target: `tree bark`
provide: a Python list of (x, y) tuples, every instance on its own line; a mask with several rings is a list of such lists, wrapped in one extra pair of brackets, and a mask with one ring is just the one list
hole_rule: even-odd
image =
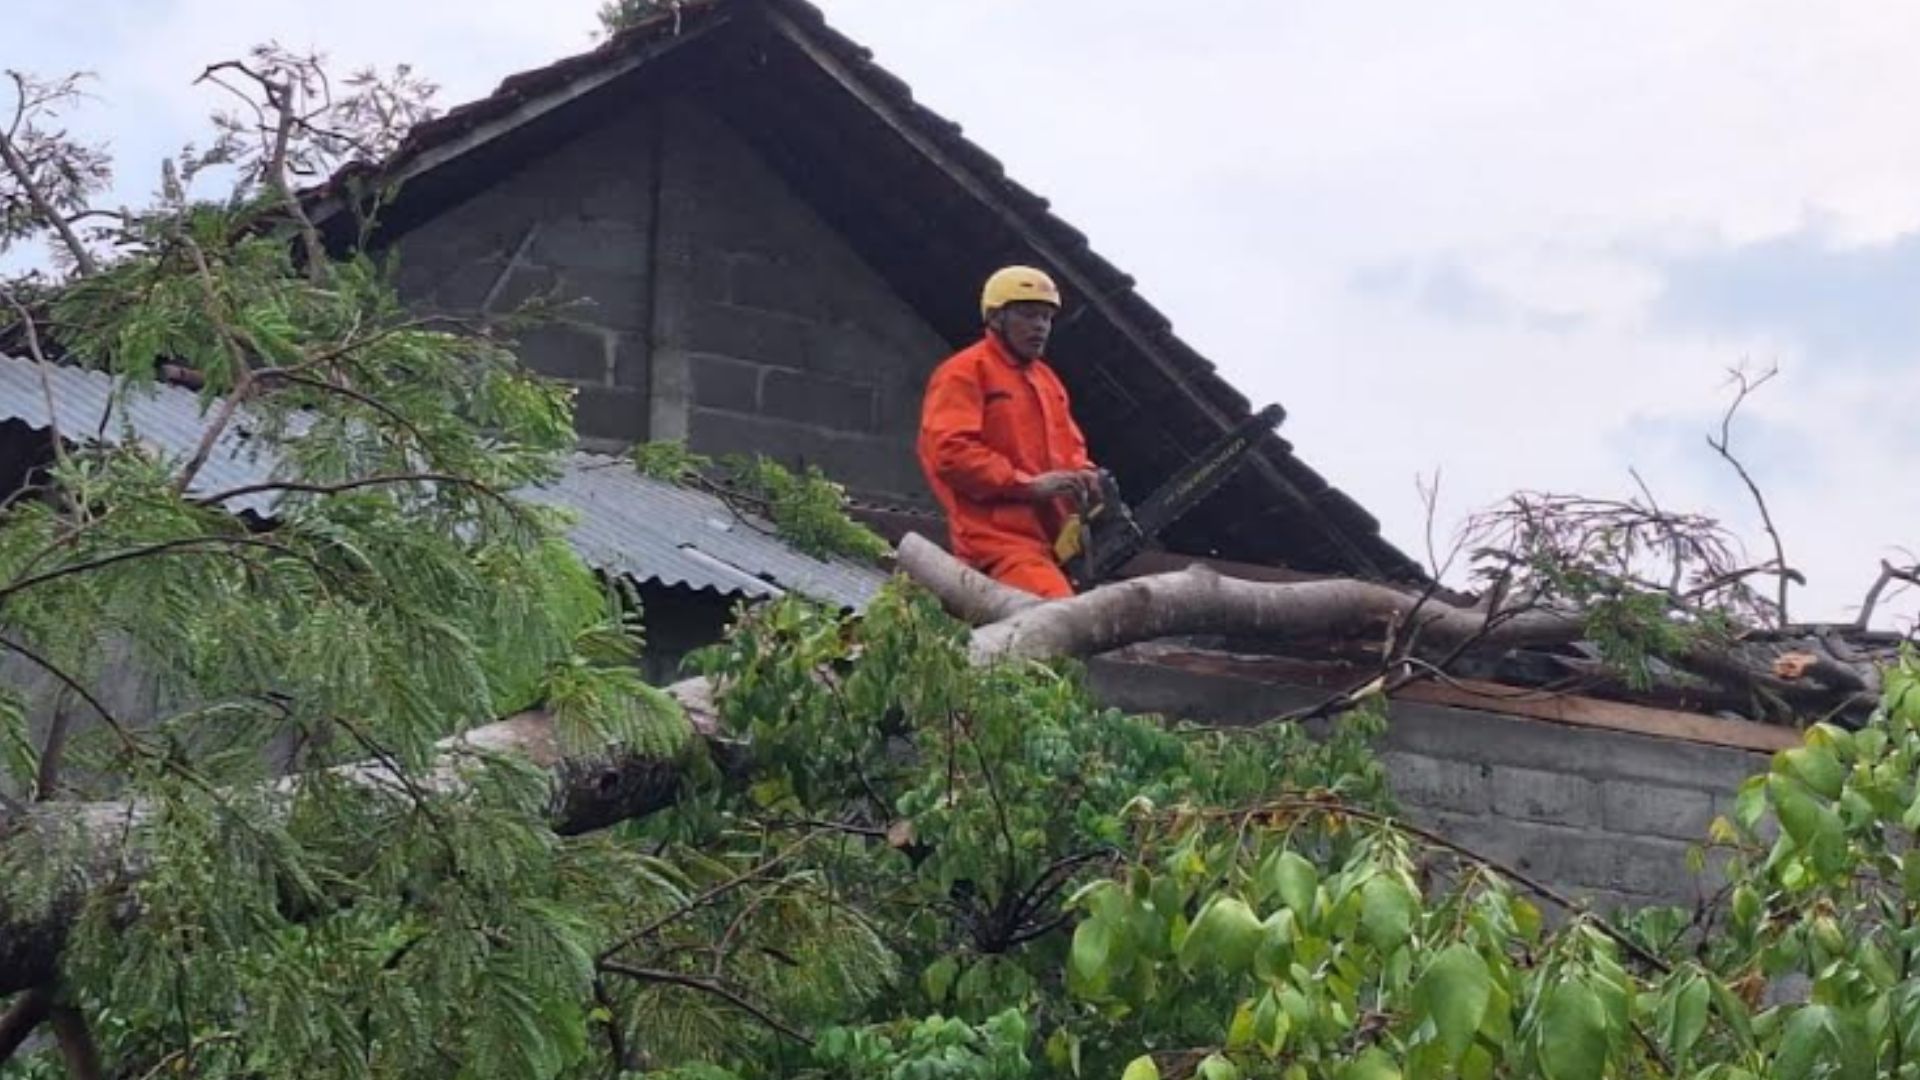
[(0, 1017), (0, 1063), (6, 1062), (49, 1015), (53, 1005), (54, 995), (51, 987), (39, 986), (22, 992)]
[[(1428, 600), (1382, 585), (1350, 579), (1267, 584), (1226, 578), (1198, 564), (1183, 571), (1145, 577), (1103, 586), (1072, 598), (1034, 605), (974, 631), (971, 648), (975, 662), (1095, 655), (1141, 641), (1192, 634), (1255, 635), (1278, 641), (1324, 641), (1383, 640), (1393, 624), (1417, 620), (1422, 642), (1444, 649), (1476, 638), (1492, 645), (1553, 644), (1577, 641), (1585, 630), (1579, 617), (1541, 609), (1493, 613)], [(947, 582), (935, 575), (921, 580), (939, 594)]]
[(1004, 584), (963, 564), (937, 545), (911, 531), (901, 539), (896, 552), (897, 567), (938, 596), (950, 614), (972, 626), (991, 624), (1043, 603), (1039, 597)]
[[(386, 763), (370, 762), (341, 767), (334, 774), (366, 787), (404, 796), (407, 788), (445, 794), (462, 788), (468, 771), (494, 756), (518, 757), (548, 771), (554, 780), (548, 817), (557, 833), (576, 836), (673, 805), (688, 771), (689, 755), (710, 752), (725, 761), (737, 758), (742, 750), (722, 736), (709, 682), (692, 678), (667, 688), (689, 718), (694, 738), (681, 754), (660, 756), (618, 747), (596, 754), (570, 757), (563, 752), (551, 715), (539, 710), (522, 713), (443, 741), (441, 759), (434, 769), (405, 783)], [(0, 834), (9, 847), (29, 845), (73, 868), (63, 891), (38, 911), (13, 910), (0, 895), (0, 996), (51, 982), (69, 931), (87, 899), (136, 878), (140, 871), (125, 838), (153, 812), (150, 804), (123, 802), (54, 802), (38, 804), (23, 819), (0, 822)], [(300, 780), (292, 776), (275, 786), (290, 794)]]

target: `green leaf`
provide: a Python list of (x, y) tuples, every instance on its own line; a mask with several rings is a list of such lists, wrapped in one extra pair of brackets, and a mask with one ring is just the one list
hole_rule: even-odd
[(1295, 915), (1293, 910), (1284, 908), (1273, 913), (1265, 922), (1262, 939), (1256, 955), (1255, 972), (1262, 979), (1270, 980), (1281, 977), (1293, 963), (1293, 945), (1295, 938)]
[(1735, 805), (1735, 817), (1745, 828), (1752, 829), (1759, 822), (1765, 811), (1766, 779), (1764, 775), (1755, 775), (1742, 782), (1738, 789)]
[(1125, 1069), (1121, 1075), (1121, 1080), (1161, 1080), (1161, 1073), (1150, 1055), (1141, 1055), (1133, 1060)]
[(1350, 1064), (1339, 1074), (1342, 1080), (1401, 1080), (1401, 1071), (1389, 1056), (1378, 1047), (1370, 1048)]
[(1243, 901), (1229, 896), (1217, 896), (1199, 914), (1181, 946), (1180, 963), (1183, 970), (1191, 971), (1204, 963), (1235, 973), (1246, 971), (1253, 966), (1266, 927)]
[(1210, 1055), (1201, 1062), (1195, 1074), (1201, 1080), (1239, 1080), (1240, 1071), (1233, 1063), (1218, 1053)]
[(1913, 800), (1902, 816), (1901, 821), (1904, 827), (1911, 831), (1920, 831), (1920, 789), (1917, 789)]
[(1675, 995), (1671, 1027), (1666, 1033), (1668, 1050), (1676, 1062), (1684, 1063), (1694, 1045), (1705, 1030), (1711, 993), (1706, 980), (1696, 973), (1683, 984)]
[(1057, 1028), (1045, 1043), (1045, 1052), (1047, 1059), (1057, 1072), (1066, 1073), (1078, 1077), (1081, 1073), (1081, 1039), (1064, 1028)]
[(1599, 996), (1583, 981), (1567, 978), (1547, 988), (1539, 1025), (1539, 1060), (1547, 1080), (1598, 1080), (1604, 1074), (1609, 1048), (1605, 1010)]
[(1242, 1001), (1237, 1006), (1228, 1027), (1225, 1045), (1228, 1050), (1238, 1052), (1253, 1044), (1256, 1037), (1256, 1027), (1254, 1009), (1250, 1001)]
[(1469, 945), (1457, 943), (1442, 951), (1422, 975), (1414, 990), (1414, 1000), (1419, 1013), (1434, 1020), (1439, 1042), (1446, 1050), (1446, 1064), (1450, 1067), (1458, 1063), (1480, 1029), (1490, 1001), (1493, 987), (1491, 974), (1483, 958)]
[(937, 1005), (944, 1001), (958, 973), (958, 964), (952, 956), (943, 956), (927, 967), (922, 976), (923, 988), (929, 1000)]
[(1100, 994), (1105, 988), (1112, 942), (1112, 925), (1105, 920), (1094, 918), (1082, 921), (1076, 929), (1071, 944), (1069, 960), (1069, 977), (1082, 992)]
[(1274, 993), (1270, 990), (1264, 994), (1254, 1012), (1254, 1029), (1256, 1039), (1269, 1056), (1277, 1056), (1284, 1044), (1291, 1027), (1291, 1022)]
[(1783, 828), (1796, 845), (1810, 853), (1821, 873), (1833, 873), (1844, 856), (1842, 823), (1832, 808), (1817, 798), (1803, 782), (1775, 772), (1768, 779), (1768, 788)]
[(1844, 785), (1846, 771), (1832, 751), (1824, 746), (1807, 745), (1783, 751), (1774, 758), (1774, 768), (1798, 777), (1812, 790), (1829, 799), (1839, 798)]
[(1383, 952), (1389, 952), (1403, 944), (1411, 936), (1412, 926), (1417, 910), (1417, 900), (1410, 889), (1393, 876), (1381, 875), (1369, 880), (1363, 888), (1361, 926), (1364, 937)]
[(15, 790), (30, 790), (39, 771), (40, 761), (38, 748), (29, 730), (25, 706), (17, 694), (9, 687), (0, 686), (0, 763), (13, 778)]
[(1318, 881), (1318, 872), (1312, 863), (1294, 851), (1283, 851), (1273, 862), (1268, 888), (1289, 908), (1293, 909), (1301, 920), (1309, 918), (1312, 912)]
[(1838, 1050), (1831, 1009), (1824, 1005), (1813, 1004), (1799, 1009), (1786, 1022), (1773, 1065), (1772, 1080), (1809, 1080), (1820, 1073), (1824, 1065), (1831, 1064)]
[(1508, 900), (1508, 909), (1516, 927), (1524, 940), (1531, 942), (1538, 940), (1543, 923), (1543, 917), (1538, 907), (1522, 897), (1514, 896)]

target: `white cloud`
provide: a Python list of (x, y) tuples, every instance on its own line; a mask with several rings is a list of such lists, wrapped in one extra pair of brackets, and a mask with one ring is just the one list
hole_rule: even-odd
[(1828, 247), (1884, 244), (1920, 227), (1920, 133), (1905, 104), (1920, 96), (1920, 68), (1909, 63), (1920, 7), (1855, 2), (1816, 10), (1782, 0), (1554, 5), (1515, 0), (1465, 7), (1401, 1), (1341, 5), (1224, 0), (1203, 5), (1057, 3), (1019, 7), (966, 0), (917, 0), (910, 24), (895, 0), (828, 0), (828, 14), (1004, 160), (1013, 174), (1049, 197), (1251, 396), (1287, 404), (1289, 433), (1309, 461), (1379, 515), (1402, 548), (1419, 550), (1423, 523), (1412, 476), (1444, 469), (1443, 526), (1517, 488), (1629, 493), (1637, 466), (1665, 502), (1714, 512), (1740, 528), (1755, 552), (1766, 544), (1743, 491), (1703, 442), (1725, 401), (1725, 368), (1779, 362), (1785, 374), (1748, 406), (1735, 438), (1769, 490), (1793, 560), (1813, 577), (1798, 615), (1846, 617), (1890, 544), (1920, 547), (1920, 501), (1899, 476), (1920, 401), (1920, 340), (1903, 339), (1904, 315), (1886, 310), (1887, 347), (1900, 358), (1863, 373), (1808, 352), (1795, 327), (1767, 317), (1680, 329), (1653, 318), (1677, 257), (1726, 254), (1816, 228)]
[(8, 63), (48, 74), (87, 69), (97, 76), (91, 88), (96, 104), (75, 117), (74, 129), (111, 144), (119, 160), (118, 195), (135, 203), (156, 185), (158, 159), (190, 140), (206, 141), (208, 113), (231, 103), (218, 90), (193, 82), (210, 62), (243, 56), (251, 46), (273, 40), (289, 48), (324, 52), (335, 71), (407, 63), (443, 88), (438, 101), (445, 108), (489, 93), (503, 76), (591, 47), (598, 0), (558, 0), (547, 4), (486, 0), (457, 4), (396, 0), (151, 0), (99, 0), (61, 4), (31, 0), (18, 38), (9, 12), (9, 43), (22, 45), (19, 56)]
[[(1309, 462), (1383, 518), (1390, 538), (1416, 552), (1423, 523), (1412, 475), (1444, 467), (1446, 522), (1515, 488), (1627, 492), (1636, 465), (1668, 503), (1719, 512), (1763, 544), (1745, 500), (1698, 438), (1723, 405), (1723, 369), (1744, 360), (1782, 363), (1786, 374), (1751, 405), (1751, 450), (1797, 561), (1814, 577), (1802, 615), (1844, 617), (1889, 543), (1920, 547), (1920, 500), (1899, 474), (1920, 447), (1920, 346), (1891, 315), (1876, 339), (1885, 356), (1871, 370), (1807, 350), (1811, 336), (1787, 317), (1743, 319), (1741, 303), (1764, 304), (1734, 277), (1728, 319), (1682, 325), (1659, 315), (1678, 268), (1816, 234), (1827, 249), (1874, 249), (1920, 229), (1920, 130), (1908, 113), (1920, 94), (1920, 7), (1888, 2), (1810, 6), (1786, 0), (1641, 0), (1594, 6), (1499, 0), (1468, 7), (1400, 0), (1344, 4), (1234, 0), (1175, 6), (1153, 0), (821, 0), (828, 16), (1084, 230), (1249, 396), (1288, 405), (1288, 432)], [(209, 99), (188, 85), (202, 63), (268, 37), (324, 49), (343, 63), (408, 61), (445, 85), (448, 105), (486, 92), (503, 76), (586, 46), (597, 0), (448, 4), (255, 0), (97, 0), (60, 6), (33, 0), (17, 47), (39, 63), (99, 70), (114, 142), (144, 161), (190, 136)]]

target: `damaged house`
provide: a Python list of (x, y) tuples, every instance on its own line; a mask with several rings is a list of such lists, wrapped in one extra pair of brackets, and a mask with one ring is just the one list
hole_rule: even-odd
[[(654, 650), (649, 677), (667, 679), (685, 651), (720, 637), (733, 605), (791, 593), (855, 610), (885, 581), (882, 570), (802, 555), (717, 499), (638, 476), (617, 454), (640, 441), (681, 440), (701, 454), (753, 453), (821, 470), (845, 486), (861, 518), (891, 541), (910, 532), (945, 539), (912, 452), (922, 386), (937, 361), (978, 336), (978, 283), (998, 265), (1029, 262), (1054, 272), (1069, 298), (1048, 354), (1068, 387), (1094, 456), (1135, 497), (1152, 491), (1252, 408), (1080, 234), (966, 138), (802, 0), (705, 0), (626, 30), (590, 52), (508, 78), (495, 93), (418, 127), (386, 163), (346, 171), (312, 194), (314, 219), (342, 246), (356, 236), (355, 200), (375, 185), (398, 184), (374, 241), (395, 263), (403, 298), (417, 309), (483, 319), (541, 295), (578, 303), (516, 338), (526, 364), (575, 388), (581, 448), (560, 483), (527, 495), (579, 513), (571, 541), (594, 566), (640, 587)], [(1679, 690), (1568, 686), (1578, 650), (1497, 651), (1466, 658), (1469, 677), (1411, 684), (1396, 697), (1383, 753), (1412, 816), (1537, 878), (1604, 901), (1691, 898), (1684, 857), (1742, 780), (1799, 737)], [(1277, 583), (1345, 576), (1418, 590), (1426, 571), (1381, 536), (1377, 521), (1277, 436), (1121, 576), (1148, 574), (1202, 560), (1225, 576)], [(1263, 647), (1259, 640), (1193, 640), (1134, 647), (1090, 663), (1094, 687), (1115, 705), (1212, 722), (1256, 722), (1311, 705), (1363, 674), (1350, 658)], [(42, 385), (25, 360), (0, 360), (0, 481), (12, 489), (47, 451)], [(167, 448), (188, 448), (200, 433), (193, 394), (168, 388), (118, 405), (142, 438)], [(108, 409), (106, 377), (70, 368), (56, 382), (63, 408)], [(247, 456), (243, 427), (223, 441), (208, 469), (227, 485), (272, 467)]]

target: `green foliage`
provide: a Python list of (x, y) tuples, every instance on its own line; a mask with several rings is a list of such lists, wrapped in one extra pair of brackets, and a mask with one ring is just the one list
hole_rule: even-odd
[(1027, 1021), (1018, 1010), (1006, 1010), (976, 1025), (940, 1015), (859, 1029), (836, 1028), (823, 1033), (814, 1052), (815, 1067), (824, 1075), (851, 1080), (1024, 1080), (1033, 1074), (1027, 1054), (1031, 1033)]
[(739, 509), (764, 517), (774, 525), (777, 534), (804, 552), (820, 557), (838, 556), (871, 563), (886, 557), (891, 550), (883, 539), (848, 516), (845, 490), (812, 465), (798, 474), (767, 458), (730, 455), (717, 461), (688, 451), (682, 442), (642, 443), (632, 451), (636, 467), (644, 476), (706, 490)]
[[(27, 727), (25, 683), (0, 687), (0, 787), (44, 799), (122, 799), (140, 809), (121, 824), (138, 883), (88, 902), (62, 958), (62, 983), (88, 1013), (105, 1057), (133, 1075), (191, 1052), (192, 1075), (561, 1075), (584, 1060), (594, 956), (611, 917), (672, 901), (671, 879), (635, 873), (631, 852), (553, 834), (548, 774), (506, 761), (444, 775), (437, 742), (534, 705), (551, 709), (563, 745), (578, 750), (621, 744), (667, 756), (686, 743), (686, 718), (633, 673), (639, 641), (630, 600), (610, 595), (562, 541), (557, 517), (501, 493), (552, 475), (573, 434), (565, 391), (527, 375), (499, 345), (424, 327), (401, 307), (372, 261), (296, 265), (289, 236), (256, 228), (247, 209), (199, 206), (138, 221), (124, 258), (65, 287), (36, 321), (47, 345), (107, 370), (125, 396), (143, 394), (165, 364), (199, 373), (209, 438), (239, 426), (279, 462), (266, 486), (219, 491), (192, 459), (166, 458), (116, 430), (88, 441), (96, 417), (62, 416), (68, 440), (38, 496), (12, 500), (0, 516), (0, 634), (28, 670), (97, 689), (129, 670), (152, 675), (158, 714), (96, 717), (70, 689), (56, 702), (67, 737), (60, 743)], [(69, 888), (86, 867), (77, 835), (29, 832), (0, 847), (0, 909), (12, 915), (75, 902)], [(355, 782), (327, 767), (372, 761), (384, 780)], [(289, 766), (304, 773), (297, 785), (263, 783)]]
[[(720, 728), (695, 741), (677, 704), (636, 677), (637, 598), (593, 575), (562, 542), (558, 518), (501, 494), (551, 475), (571, 438), (567, 398), (491, 342), (438, 332), (407, 316), (372, 261), (298, 262), (299, 235), (264, 225), (250, 194), (218, 207), (185, 203), (128, 224), (123, 255), (51, 299), (43, 336), (138, 394), (169, 365), (200, 376), (210, 437), (237, 422), (281, 464), (265, 489), (211, 491), (192, 460), (166, 459), (129, 438), (70, 438), (33, 492), (0, 508), (0, 641), (60, 686), (61, 739), (33, 726), (28, 682), (0, 685), (0, 783), (36, 803), (121, 799), (92, 823), (127, 839), (108, 866), (56, 812), (0, 837), (0, 933), (49, 911), (79, 906), (57, 975), (115, 1076), (894, 1080), (1576, 1078), (1920, 1077), (1920, 666), (1888, 671), (1884, 708), (1859, 732), (1819, 724), (1747, 786), (1713, 833), (1725, 902), (1610, 921), (1580, 910), (1549, 920), (1500, 870), (1398, 820), (1369, 745), (1384, 724), (1376, 701), (1311, 734), (1291, 724), (1196, 730), (1098, 707), (1074, 664), (970, 664), (965, 630), (916, 589), (896, 583), (856, 618), (785, 599), (750, 611), (696, 663), (714, 683)], [(1657, 662), (1725, 631), (1723, 618), (1637, 584), (1648, 545), (1668, 544), (1675, 574), (1719, 565), (1718, 549), (1632, 507), (1572, 505), (1571, 528), (1520, 513), (1519, 559), (1499, 571), (1545, 601), (1578, 606), (1609, 660), (1646, 678)], [(549, 764), (447, 741), (491, 720), (536, 706), (578, 769), (636, 756), (685, 778), (673, 808), (582, 837), (557, 834)], [(746, 459), (712, 463), (670, 443), (635, 452), (644, 474), (717, 491), (810, 551), (873, 558), (884, 550), (823, 477)], [(155, 715), (92, 716), (89, 690), (130, 669), (158, 674)], [(0, 1064), (9, 1079), (55, 1075), (51, 1050)]]

